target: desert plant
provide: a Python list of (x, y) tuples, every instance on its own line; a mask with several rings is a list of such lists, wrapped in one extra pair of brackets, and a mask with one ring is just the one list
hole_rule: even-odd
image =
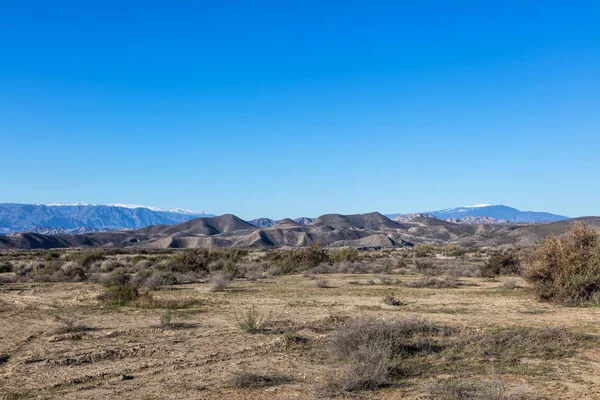
[(505, 280), (502, 285), (503, 288), (506, 289), (514, 289), (519, 288), (519, 286), (517, 280), (513, 278), (512, 278)]
[(59, 326), (54, 330), (54, 333), (58, 334), (73, 333), (77, 333), (87, 331), (91, 329), (84, 324), (78, 323), (74, 319), (60, 316), (55, 316), (55, 320)]
[(0, 273), (5, 273), (12, 272), (13, 267), (11, 263), (7, 261), (4, 261), (0, 262)]
[(440, 268), (433, 263), (428, 261), (416, 260), (415, 263), (416, 270), (420, 273), (424, 275), (429, 276), (440, 275), (441, 273)]
[(216, 273), (211, 276), (210, 290), (214, 292), (220, 291), (224, 291), (229, 285), (230, 281), (230, 277), (222, 273)]
[(521, 271), (521, 265), (519, 257), (514, 251), (505, 250), (503, 251), (499, 251), (492, 253), (490, 257), (480, 268), (480, 276), (487, 278), (494, 278), (499, 275), (520, 275)]
[(160, 326), (164, 328), (168, 328), (172, 326), (172, 321), (173, 317), (171, 312), (169, 311), (167, 311), (160, 315)]
[(343, 248), (331, 250), (329, 252), (331, 260), (335, 263), (348, 262), (354, 262), (358, 261), (360, 256), (359, 252), (355, 248), (347, 247), (343, 247)]
[(250, 388), (254, 389), (280, 385), (292, 381), (289, 377), (277, 373), (261, 374), (245, 371), (234, 372), (229, 381), (229, 386), (233, 388)]
[(413, 249), (415, 253), (416, 257), (426, 257), (435, 252), (435, 248), (433, 245), (425, 243), (421, 243), (423, 244), (419, 244), (415, 245)]
[(329, 286), (328, 280), (324, 279), (316, 279), (315, 282), (317, 287), (322, 288), (328, 288)]
[(422, 276), (414, 281), (405, 283), (407, 287), (418, 288), (434, 288), (438, 289), (447, 288), (455, 288), (459, 286), (459, 283), (455, 277), (448, 276), (441, 279), (428, 276)]
[(256, 333), (261, 332), (264, 328), (270, 317), (264, 315), (254, 306), (250, 308), (245, 310), (241, 316), (236, 315), (235, 317), (238, 327), (245, 332), (250, 333)]
[(439, 350), (439, 346), (435, 346), (435, 335), (448, 335), (453, 332), (451, 328), (434, 324), (420, 318), (411, 318), (388, 321), (375, 319), (371, 317), (361, 317), (339, 325), (332, 334), (328, 348), (330, 356), (333, 360), (340, 363), (339, 368), (326, 377), (322, 390), (333, 392), (352, 391), (377, 388), (389, 382), (395, 364), (399, 359), (418, 353), (434, 352)]
[(452, 243), (454, 244), (448, 244), (443, 246), (441, 249), (442, 254), (449, 256), (458, 257), (464, 254), (465, 250), (458, 244)]
[(69, 261), (61, 266), (61, 270), (69, 279), (74, 280), (85, 281), (87, 276), (85, 268), (76, 262), (72, 261)]
[(538, 247), (527, 255), (526, 260), (525, 278), (532, 284), (534, 290), (539, 298), (544, 301), (553, 301), (569, 305), (579, 305), (592, 302), (596, 304), (600, 302), (600, 235), (595, 231), (585, 224), (580, 222), (575, 224), (568, 233), (560, 237), (550, 236)]
[(382, 302), (387, 305), (394, 306), (400, 306), (405, 305), (405, 303), (401, 301), (396, 299), (393, 295), (394, 294), (387, 294), (389, 295), (385, 295), (382, 299)]

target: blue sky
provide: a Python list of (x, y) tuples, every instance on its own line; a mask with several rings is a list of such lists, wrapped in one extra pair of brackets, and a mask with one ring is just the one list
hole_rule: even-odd
[(600, 215), (600, 3), (596, 1), (366, 1), (169, 1), (3, 1), (0, 7), (0, 159), (4, 167), (0, 182), (0, 202), (47, 203), (53, 202), (128, 203), (198, 209), (217, 214), (234, 213), (244, 218), (316, 216), (326, 213), (413, 212), (480, 203), (507, 204), (522, 209), (543, 210), (571, 216)]

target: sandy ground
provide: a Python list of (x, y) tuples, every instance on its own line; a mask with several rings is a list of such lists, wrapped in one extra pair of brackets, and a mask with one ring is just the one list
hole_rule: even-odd
[[(158, 323), (165, 310), (107, 306), (96, 298), (104, 289), (99, 285), (83, 283), (0, 284), (0, 354), (10, 355), (8, 361), (0, 364), (0, 398), (53, 398), (76, 399), (120, 398), (135, 399), (304, 399), (316, 397), (315, 384), (331, 366), (324, 350), (330, 330), (340, 318), (367, 314), (383, 318), (397, 318), (415, 315), (457, 326), (476, 328), (511, 325), (536, 326), (565, 326), (577, 332), (600, 335), (600, 308), (569, 308), (538, 302), (526, 288), (502, 289), (502, 281), (491, 282), (478, 278), (462, 278), (463, 282), (472, 284), (453, 289), (423, 289), (366, 284), (367, 278), (377, 280), (375, 275), (326, 275), (330, 288), (318, 288), (314, 281), (298, 275), (268, 278), (256, 282), (236, 281), (224, 292), (210, 293), (207, 284), (182, 285), (155, 293), (156, 297), (173, 298), (178, 296), (202, 300), (200, 305), (172, 312), (180, 326), (175, 329), (162, 329)], [(600, 350), (594, 348), (583, 351), (575, 358), (548, 361), (548, 372), (540, 375), (503, 376), (511, 386), (518, 386), (551, 399), (600, 399)], [(282, 385), (263, 389), (231, 389), (227, 383), (235, 371), (276, 372), (289, 376), (292, 380)], [(359, 394), (358, 398), (407, 399), (426, 399), (425, 385), (434, 378), (408, 378), (405, 385)], [(235, 320), (251, 305), (270, 317), (268, 333), (248, 334), (239, 329)], [(91, 329), (74, 337), (56, 334), (56, 316), (70, 317)], [(389, 292), (409, 305), (400, 307), (384, 305), (380, 299)], [(306, 344), (290, 344), (285, 339), (285, 330), (309, 338)], [(404, 280), (416, 277), (399, 276)]]

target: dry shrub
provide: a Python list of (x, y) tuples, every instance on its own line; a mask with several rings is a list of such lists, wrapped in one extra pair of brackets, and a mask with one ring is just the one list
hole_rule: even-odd
[(413, 249), (417, 257), (426, 257), (434, 253), (435, 253), (435, 248), (434, 246), (430, 244), (422, 243), (423, 244), (419, 244), (415, 245)]
[(492, 380), (474, 380), (453, 378), (437, 381), (426, 386), (430, 399), (441, 400), (522, 400), (535, 399), (535, 397), (526, 395), (518, 391), (514, 392), (510, 391), (502, 380), (498, 379)]
[(13, 275), (0, 275), (0, 284), (8, 284), (15, 283), (17, 280), (17, 276)]
[(521, 262), (516, 252), (507, 250), (493, 252), (489, 258), (484, 264), (480, 266), (480, 276), (487, 278), (493, 278), (499, 275), (520, 275), (522, 271)]
[(511, 327), (487, 330), (478, 337), (471, 341), (478, 356), (483, 358), (500, 360), (506, 362), (517, 362), (524, 358), (552, 359), (568, 357), (574, 355), (577, 349), (593, 338), (573, 332), (563, 327), (545, 327), (541, 328), (531, 327), (514, 326)]
[(502, 288), (511, 290), (512, 289), (516, 289), (520, 287), (518, 284), (517, 280), (513, 278), (503, 281)]
[(292, 381), (289, 377), (277, 373), (259, 374), (245, 371), (234, 372), (229, 381), (229, 385), (230, 387), (239, 389), (244, 388), (256, 389), (284, 384)]
[(347, 247), (343, 247), (345, 248), (330, 250), (329, 253), (331, 259), (334, 263), (349, 262), (355, 262), (359, 260), (360, 256), (359, 252), (355, 248)]
[(435, 278), (428, 276), (422, 276), (414, 281), (405, 283), (407, 287), (416, 288), (434, 288), (438, 289), (451, 288), (457, 288), (460, 284), (456, 278), (449, 276), (442, 278)]
[(600, 303), (600, 235), (584, 223), (578, 221), (568, 233), (560, 237), (550, 236), (526, 257), (525, 277), (532, 285), (539, 298), (544, 301), (552, 301), (568, 305), (581, 305), (587, 303)]
[(55, 335), (56, 334), (77, 333), (87, 331), (91, 329), (87, 326), (77, 322), (74, 319), (65, 317), (55, 316), (55, 320), (59, 326), (54, 330)]
[(431, 276), (439, 275), (442, 273), (439, 267), (433, 263), (432, 262), (417, 260), (415, 262), (416, 271), (424, 275)]
[(210, 290), (213, 292), (222, 291), (224, 291), (229, 285), (230, 281), (230, 277), (221, 273), (217, 273), (211, 276)]
[(12, 272), (13, 268), (12, 264), (10, 262), (6, 261), (2, 261), (1, 263), (0, 261), (0, 273), (7, 273)]
[(452, 243), (454, 244), (448, 244), (443, 246), (441, 249), (442, 254), (446, 256), (457, 257), (461, 256), (465, 254), (465, 250), (458, 244)]
[(236, 322), (239, 328), (245, 332), (250, 333), (258, 333), (263, 331), (270, 317), (264, 315), (254, 306), (244, 311), (244, 312), (241, 316), (235, 315)]
[(146, 309), (181, 309), (199, 306), (203, 304), (202, 300), (188, 297), (169, 298), (157, 297), (154, 296), (149, 293), (143, 293), (145, 294), (140, 294), (135, 303), (135, 307)]
[(407, 304), (397, 299), (391, 294), (388, 295), (386, 295), (382, 298), (382, 302), (387, 305), (394, 306), (402, 306)]
[(315, 283), (318, 288), (327, 288), (329, 287), (329, 283), (328, 280), (324, 279), (316, 279)]
[(328, 392), (335, 392), (352, 391), (377, 388), (389, 383), (395, 365), (405, 357), (439, 351), (440, 349), (433, 337), (451, 334), (454, 330), (448, 327), (437, 325), (420, 318), (411, 318), (388, 321), (380, 320), (369, 317), (361, 317), (340, 325), (333, 333), (329, 345), (329, 352), (331, 359), (339, 363), (339, 367), (328, 375), (321, 386), (321, 390)]

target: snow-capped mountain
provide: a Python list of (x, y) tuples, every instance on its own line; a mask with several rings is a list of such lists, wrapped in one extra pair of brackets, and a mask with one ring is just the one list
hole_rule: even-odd
[(70, 204), (54, 203), (48, 205), (4, 203), (0, 205), (0, 233), (20, 232), (44, 229), (55, 229), (59, 228), (69, 230), (84, 228), (105, 230), (106, 229), (133, 229), (140, 228), (150, 225), (176, 224), (200, 217), (210, 217), (215, 216), (201, 211), (195, 211), (183, 209), (168, 210), (152, 207), (127, 204), (120, 204), (102, 205), (83, 203)]
[(523, 211), (510, 207), (502, 205), (478, 204), (471, 206), (465, 206), (452, 208), (424, 213), (412, 214), (388, 214), (388, 217), (400, 222), (406, 220), (411, 219), (413, 215), (421, 216), (426, 215), (451, 222), (465, 224), (508, 224), (531, 223), (546, 223), (564, 220), (570, 218), (568, 217), (545, 212)]
[(480, 205), (460, 207), (431, 212), (435, 217), (446, 220), (462, 220), (469, 219), (475, 222), (474, 218), (489, 218), (506, 223), (536, 223), (553, 222), (568, 219), (568, 217), (545, 212), (523, 211), (510, 207), (502, 205), (498, 205), (480, 204)]

